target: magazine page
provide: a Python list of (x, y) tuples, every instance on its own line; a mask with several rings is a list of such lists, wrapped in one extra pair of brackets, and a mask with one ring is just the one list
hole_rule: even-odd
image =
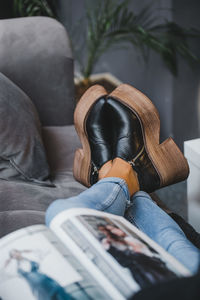
[(74, 258), (73, 254), (67, 245), (64, 246), (62, 242), (57, 238), (55, 234), (46, 227), (42, 225), (34, 225), (17, 231), (6, 236), (0, 239), (0, 300), (25, 300), (76, 299), (81, 299), (85, 300), (94, 299), (112, 299), (87, 270), (78, 260)]
[(141, 289), (160, 282), (173, 279), (178, 277), (191, 275), (189, 271), (180, 263), (152, 240), (123, 218), (121, 217), (89, 209), (71, 209), (57, 215), (52, 221), (50, 225), (51, 229), (61, 238), (64, 243), (68, 242), (69, 237), (73, 240), (72, 247), (81, 249), (88, 259), (86, 262), (90, 261), (94, 265), (93, 274), (98, 280), (98, 274), (97, 270), (101, 272), (116, 288), (125, 298), (127, 298)]

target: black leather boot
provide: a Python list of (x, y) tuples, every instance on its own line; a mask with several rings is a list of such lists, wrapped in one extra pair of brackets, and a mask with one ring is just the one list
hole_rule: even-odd
[(137, 116), (127, 106), (116, 100), (108, 97), (107, 104), (112, 115), (113, 129), (114, 127), (113, 136), (113, 158), (118, 157), (130, 163), (135, 171), (137, 172), (140, 189), (147, 192), (150, 192), (160, 187), (160, 180), (159, 176), (147, 154), (144, 144), (142, 129), (140, 122)]
[(152, 102), (146, 96), (136, 89), (123, 83), (108, 96), (103, 87), (96, 85), (87, 90), (81, 99), (76, 108), (74, 116), (75, 126), (81, 141), (83, 148), (76, 151), (74, 161), (74, 177), (86, 186), (93, 184), (98, 180), (98, 171), (106, 162), (115, 158), (119, 157), (129, 162), (137, 173), (141, 191), (152, 192), (157, 189), (186, 179), (189, 173), (189, 169), (187, 161), (173, 140), (169, 138), (160, 144), (159, 140), (160, 128), (160, 121), (158, 112)]
[(112, 160), (112, 141), (110, 138), (111, 133), (110, 130), (110, 117), (107, 103), (106, 98), (107, 94), (104, 88), (98, 85), (96, 85), (88, 89), (81, 98), (75, 110), (74, 117), (75, 127), (79, 136), (80, 140), (82, 144), (82, 149), (77, 149), (75, 154), (73, 171), (75, 179), (85, 185), (89, 186), (97, 182), (99, 170), (107, 161)]
[(137, 173), (140, 186), (140, 189), (151, 193), (157, 189), (186, 179), (189, 173), (189, 169), (187, 161), (178, 147), (171, 137), (160, 144), (160, 121), (158, 111), (148, 97), (130, 85), (124, 84), (120, 84), (107, 98), (110, 114), (112, 117), (113, 135), (112, 142), (113, 148), (112, 152), (114, 157), (119, 157), (129, 162)]
[(110, 124), (111, 122), (110, 116), (109, 107), (107, 103), (106, 98), (102, 98), (95, 102), (95, 103), (89, 112), (86, 122), (86, 130), (90, 146), (91, 156), (91, 166), (90, 183), (91, 185), (97, 182), (98, 178), (98, 172), (101, 167), (108, 161), (112, 160), (112, 138), (111, 140), (112, 133)]

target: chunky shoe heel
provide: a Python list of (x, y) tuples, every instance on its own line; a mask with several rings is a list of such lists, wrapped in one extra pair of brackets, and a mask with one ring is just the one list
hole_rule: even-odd
[(158, 146), (158, 150), (156, 151), (152, 151), (152, 155), (155, 166), (159, 173), (160, 174), (161, 184), (162, 187), (165, 186), (179, 182), (184, 180), (188, 177), (189, 173), (189, 167), (186, 159), (172, 138), (168, 138), (168, 139)]
[(84, 185), (88, 187), (90, 186), (89, 182), (90, 166), (90, 158), (87, 154), (87, 156), (84, 155), (84, 153), (83, 149), (77, 149), (75, 153), (74, 160), (73, 170), (73, 174), (75, 179), (80, 182)]
[(74, 159), (74, 163), (73, 174), (75, 179), (84, 185), (88, 187), (91, 185), (91, 177), (95, 174), (93, 174), (95, 170), (93, 166), (94, 166), (91, 159), (92, 156), (91, 151), (91, 147), (88, 138), (88, 134), (86, 126), (86, 123), (91, 110), (94, 105), (99, 100), (105, 98), (107, 94), (106, 90), (101, 86), (97, 85), (94, 85), (85, 92), (78, 103), (75, 110), (74, 115), (74, 122), (76, 130), (81, 142), (83, 149), (77, 149), (75, 155)]
[(141, 189), (148, 192), (152, 192), (157, 189), (186, 179), (189, 173), (189, 169), (187, 161), (171, 137), (167, 139), (167, 140), (160, 144), (160, 121), (159, 114), (156, 108), (149, 98), (133, 87), (126, 84), (122, 84), (113, 91), (108, 97), (108, 102), (118, 114), (123, 119), (127, 120), (129, 127), (129, 132), (132, 131), (132, 135), (127, 132), (123, 134), (123, 140), (121, 137), (117, 143), (119, 151), (116, 152), (116, 156), (120, 157), (130, 162), (135, 170), (138, 174)]

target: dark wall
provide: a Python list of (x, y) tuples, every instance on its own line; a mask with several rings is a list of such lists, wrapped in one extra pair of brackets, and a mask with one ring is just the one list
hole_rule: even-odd
[[(200, 116), (198, 111), (199, 95), (200, 73), (200, 65), (196, 63), (193, 63), (190, 68), (183, 60), (184, 59), (179, 58), (179, 76), (174, 80), (173, 93), (174, 113), (173, 120), (174, 134), (176, 141), (180, 144), (183, 140), (187, 140), (195, 138), (200, 137), (200, 131), (199, 124)], [(200, 29), (200, 20), (199, 16), (200, 8), (200, 0), (194, 0), (190, 1), (186, 0), (173, 0), (174, 14), (174, 19), (181, 25), (189, 28), (194, 27)], [(200, 39), (191, 39), (189, 42), (192, 50), (200, 59)]]
[(9, 18), (13, 17), (13, 10), (12, 6), (13, 4), (13, 0), (0, 0), (0, 19)]
[[(137, 50), (128, 46), (126, 50), (119, 50), (111, 51), (103, 56), (95, 68), (95, 72), (111, 72), (122, 81), (133, 85), (148, 95), (157, 107), (160, 114), (161, 122), (161, 141), (171, 135), (182, 149), (184, 139), (185, 140), (199, 137), (198, 116), (197, 104), (198, 100), (198, 89), (200, 77), (200, 65), (194, 63), (191, 69), (180, 57), (178, 62), (179, 68), (179, 73), (177, 79), (167, 70), (159, 56), (151, 51), (149, 62), (145, 64)], [(161, 8), (161, 10), (155, 9), (156, 17), (163, 17), (174, 21), (185, 27), (196, 27), (200, 29), (200, 17), (199, 19), (200, 4), (200, 0), (161, 0), (154, 3), (155, 8)], [(59, 7), (61, 20), (64, 24), (73, 23), (83, 14), (85, 1), (81, 0), (68, 1), (64, 0), (59, 0)], [(148, 0), (136, 0), (130, 2), (130, 9), (138, 10), (150, 1)], [(190, 44), (196, 55), (200, 55), (200, 38), (199, 40), (191, 41)]]
[[(144, 63), (143, 59), (137, 49), (127, 45), (127, 48), (122, 50), (116, 50), (110, 51), (102, 56), (93, 73), (106, 72), (111, 72), (123, 82), (131, 84), (145, 93), (151, 98), (159, 110), (162, 122), (161, 133), (161, 137), (162, 139), (169, 135), (172, 135), (172, 113), (171, 115), (172, 105), (171, 101), (172, 95), (172, 77), (168, 70), (164, 67), (162, 62), (158, 55), (150, 52), (150, 58), (148, 64)], [(62, 22), (67, 26), (76, 22), (79, 17), (83, 15), (84, 11), (84, 0), (75, 0), (73, 1), (59, 0), (59, 14)], [(164, 14), (164, 17), (171, 18), (171, 11), (166, 9), (171, 7), (171, 0), (161, 1), (154, 1), (155, 13), (157, 17), (161, 18)], [(133, 1), (130, 1), (130, 9), (131, 9), (137, 12), (147, 4), (149, 3), (149, 0), (137, 0)], [(162, 8), (159, 10), (156, 8)], [(166, 10), (162, 10), (163, 7)]]

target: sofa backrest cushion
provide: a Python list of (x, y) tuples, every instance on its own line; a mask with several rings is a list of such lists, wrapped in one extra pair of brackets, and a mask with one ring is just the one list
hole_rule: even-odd
[(2, 74), (0, 72), (0, 179), (9, 179), (14, 178), (26, 180), (34, 182), (43, 182), (48, 178), (50, 173), (41, 136), (41, 126), (37, 112), (30, 98), (18, 87)]
[(78, 136), (75, 129), (74, 125), (69, 125), (65, 126), (47, 126), (42, 128), (42, 132), (43, 140), (46, 151), (48, 162), (51, 170), (51, 174), (59, 173), (63, 173), (67, 171), (72, 171), (73, 169), (74, 156), (77, 149), (82, 147)]
[(43, 126), (58, 126), (73, 124), (73, 112), (75, 104), (74, 98), (73, 63), (72, 53), (68, 36), (66, 31), (62, 24), (52, 18), (44, 17), (26, 17), (4, 20), (0, 20), (0, 71), (26, 93), (33, 102), (36, 107), (41, 122)]

